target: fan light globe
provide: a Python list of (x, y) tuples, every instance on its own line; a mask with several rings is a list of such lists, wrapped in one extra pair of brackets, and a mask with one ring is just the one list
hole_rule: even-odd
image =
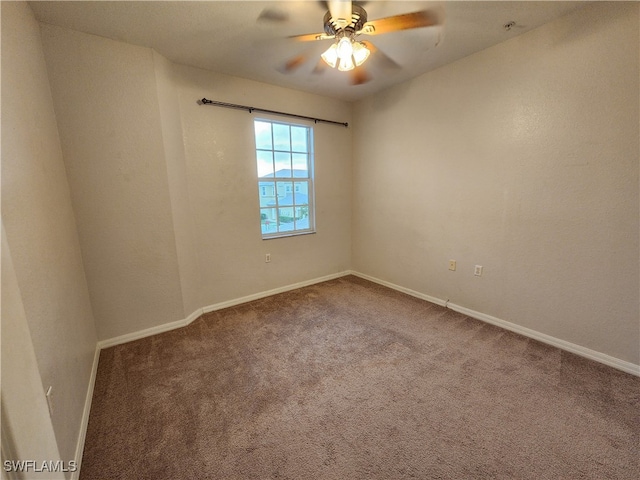
[(338, 70), (343, 71), (348, 71), (354, 69), (355, 67), (353, 60), (353, 56), (349, 56), (344, 59), (340, 59), (339, 65), (338, 66)]
[(360, 66), (366, 61), (370, 54), (369, 50), (363, 43), (359, 42), (354, 42), (353, 47), (353, 56), (356, 66)]
[(345, 36), (340, 39), (337, 43), (337, 51), (338, 57), (342, 60), (341, 64), (348, 59), (353, 55), (353, 49), (352, 40)]
[(337, 64), (338, 58), (338, 48), (336, 43), (334, 43), (320, 56), (330, 67), (335, 68)]

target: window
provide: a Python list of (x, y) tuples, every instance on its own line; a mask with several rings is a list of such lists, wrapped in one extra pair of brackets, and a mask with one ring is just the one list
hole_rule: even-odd
[(284, 123), (261, 119), (256, 119), (254, 123), (258, 180), (261, 233), (264, 238), (269, 238), (315, 232), (313, 198), (313, 131), (311, 127), (300, 125)]

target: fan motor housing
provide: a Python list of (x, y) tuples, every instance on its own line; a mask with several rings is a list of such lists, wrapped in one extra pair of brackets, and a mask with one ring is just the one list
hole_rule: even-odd
[(324, 17), (324, 29), (327, 34), (333, 36), (338, 35), (339, 32), (343, 31), (352, 33), (352, 34), (361, 30), (367, 21), (367, 14), (363, 7), (356, 4), (352, 4), (352, 14), (351, 23), (345, 25), (341, 25), (341, 21), (339, 24), (338, 19), (333, 19), (330, 11), (327, 11)]

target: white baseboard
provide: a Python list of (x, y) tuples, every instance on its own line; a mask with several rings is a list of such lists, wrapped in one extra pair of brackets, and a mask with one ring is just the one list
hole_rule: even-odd
[(199, 308), (187, 317), (187, 318), (152, 327), (98, 342), (98, 349), (102, 349), (125, 343), (172, 330), (188, 325), (198, 318), (203, 314), (238, 305), (262, 298), (312, 285), (342, 277), (351, 274), (350, 270), (328, 275), (269, 290)]
[(338, 273), (316, 278), (311, 280), (301, 282), (258, 293), (208, 306), (203, 308), (203, 313), (207, 313), (218, 310), (238, 305), (259, 299), (297, 289), (315, 284), (320, 283), (342, 277), (352, 273), (349, 271), (344, 271)]
[(448, 308), (471, 317), (539, 341), (544, 343), (578, 355), (618, 369), (636, 376), (640, 376), (640, 366), (576, 344), (524, 327), (501, 319), (454, 304), (449, 303)]
[(96, 345), (90, 377), (86, 395), (84, 407), (81, 422), (78, 441), (76, 446), (75, 459), (77, 468), (71, 475), (71, 480), (78, 480), (80, 475), (81, 466), (86, 436), (89, 418), (94, 390), (100, 353), (100, 347)]
[(447, 301), (426, 295), (404, 287), (357, 272), (352, 271), (351, 274), (362, 278), (441, 306), (445, 306), (450, 309), (468, 316), (505, 329), (522, 335), (575, 354), (598, 362), (612, 367), (636, 376), (640, 376), (640, 366), (576, 344), (521, 326), (483, 313), (475, 311), (459, 305), (453, 304)]
[(401, 292), (426, 301), (442, 306), (446, 306), (447, 302), (444, 300), (421, 293), (411, 289), (404, 287), (355, 271), (349, 272), (353, 275), (387, 287)]
[(143, 338), (183, 327), (192, 322), (202, 314), (202, 309), (199, 309), (186, 318), (145, 329), (104, 340), (98, 341), (98, 348), (102, 349), (126, 343)]

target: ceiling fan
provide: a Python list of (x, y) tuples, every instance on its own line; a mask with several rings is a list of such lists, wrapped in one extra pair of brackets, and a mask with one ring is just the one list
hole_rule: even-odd
[[(351, 84), (358, 85), (371, 80), (371, 76), (362, 66), (371, 54), (378, 62), (385, 67), (399, 68), (398, 64), (368, 41), (362, 41), (358, 38), (363, 35), (374, 36), (404, 30), (441, 25), (440, 17), (434, 11), (426, 10), (392, 16), (370, 21), (363, 6), (350, 0), (330, 0), (322, 3), (327, 4), (328, 10), (324, 16), (324, 32), (292, 36), (291, 39), (303, 42), (311, 42), (327, 40), (334, 40), (330, 47), (321, 55), (321, 60), (313, 71), (320, 72), (325, 65), (343, 71), (351, 72)], [(289, 60), (284, 67), (285, 72), (291, 72), (300, 66), (308, 60), (308, 55), (301, 54)]]

